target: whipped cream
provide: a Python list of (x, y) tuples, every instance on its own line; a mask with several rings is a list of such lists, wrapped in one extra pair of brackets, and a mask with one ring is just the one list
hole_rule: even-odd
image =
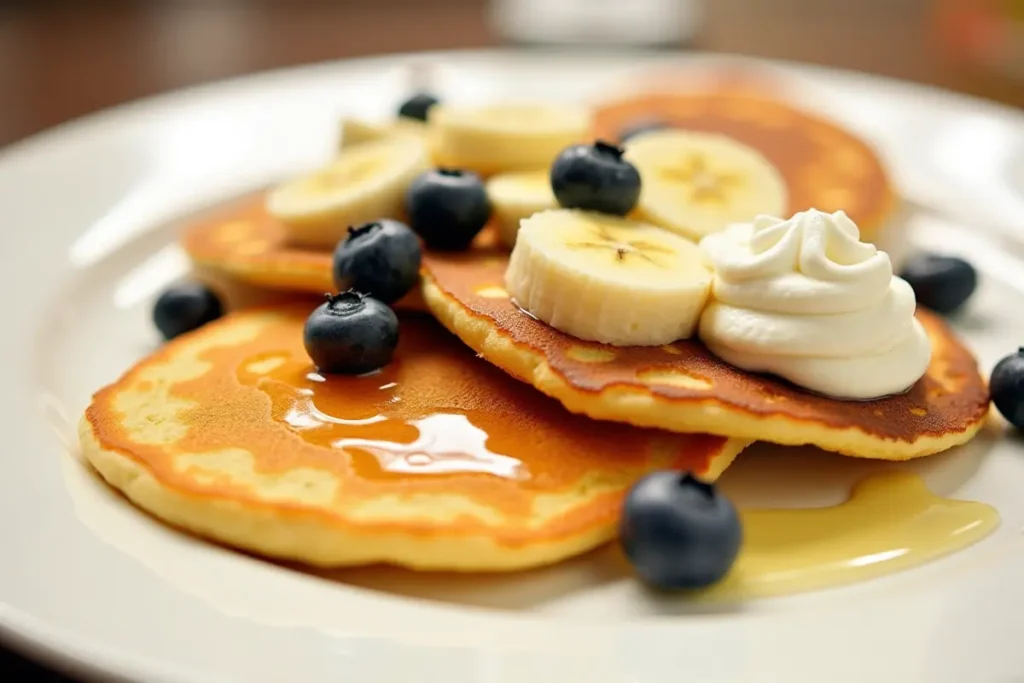
[(931, 360), (931, 344), (921, 324), (914, 317), (916, 303), (913, 291), (903, 279), (894, 276), (889, 256), (870, 244), (860, 242), (859, 229), (844, 212), (827, 213), (810, 209), (787, 220), (761, 215), (751, 224), (733, 225), (700, 241), (715, 270), (711, 302), (702, 315), (698, 333), (708, 348), (726, 362), (749, 371), (773, 373), (807, 389), (838, 398), (872, 399), (905, 391), (924, 375)]

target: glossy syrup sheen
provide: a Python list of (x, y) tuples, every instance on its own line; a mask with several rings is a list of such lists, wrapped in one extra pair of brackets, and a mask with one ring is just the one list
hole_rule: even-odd
[(739, 557), (726, 580), (702, 594), (708, 597), (759, 597), (800, 592), (853, 583), (916, 566), (966, 547), (985, 537), (998, 527), (999, 517), (995, 509), (983, 503), (950, 499), (934, 495), (919, 476), (905, 472), (889, 472), (867, 478), (856, 486), (847, 502), (832, 507), (804, 509), (754, 509), (741, 511), (745, 539)]
[(342, 391), (336, 381), (315, 372), (289, 371), (274, 373), (261, 386), (272, 399), (275, 419), (283, 421), (309, 442), (322, 447), (342, 449), (351, 457), (356, 472), (365, 478), (423, 474), (482, 473), (511, 479), (529, 479), (530, 471), (521, 459), (502, 454), (516, 451), (503, 443), (496, 415), (482, 410), (423, 413), (414, 410), (406, 412), (397, 377), (402, 371), (394, 365), (386, 371), (347, 380)]
[(243, 384), (255, 385), (271, 399), (272, 420), (285, 425), (310, 445), (343, 453), (361, 479), (396, 481), (418, 475), (484, 474), (528, 484), (538, 483), (543, 487), (606, 469), (643, 472), (651, 467), (652, 444), (658, 439), (676, 452), (664, 463), (703, 471), (724, 439), (701, 435), (672, 435), (608, 422), (598, 423), (566, 412), (560, 405), (481, 361), (434, 322), (409, 315), (402, 322), (399, 348), (392, 363), (380, 370), (363, 376), (325, 376), (317, 373), (303, 353), (283, 354), (272, 352), (251, 357), (242, 363), (239, 378)]

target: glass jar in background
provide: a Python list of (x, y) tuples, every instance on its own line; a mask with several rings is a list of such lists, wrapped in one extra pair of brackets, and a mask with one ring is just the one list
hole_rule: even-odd
[(648, 47), (685, 46), (694, 38), (700, 26), (704, 0), (491, 0), (491, 21), (497, 33), (511, 42), (530, 44), (643, 46)]

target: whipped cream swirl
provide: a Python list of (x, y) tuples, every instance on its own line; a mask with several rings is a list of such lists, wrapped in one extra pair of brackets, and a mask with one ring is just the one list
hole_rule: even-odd
[(860, 241), (859, 229), (844, 212), (826, 213), (810, 209), (787, 220), (761, 215), (751, 224), (733, 225), (700, 241), (715, 269), (711, 303), (703, 313), (698, 334), (713, 353), (732, 365), (751, 371), (773, 373), (807, 389), (837, 398), (868, 399), (904, 392), (925, 374), (931, 358), (931, 344), (921, 324), (914, 317), (916, 303), (913, 291), (903, 279), (894, 276), (888, 254)]

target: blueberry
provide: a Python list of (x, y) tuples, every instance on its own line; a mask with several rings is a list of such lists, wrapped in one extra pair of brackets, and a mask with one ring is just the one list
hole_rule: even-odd
[(990, 394), (995, 405), (1001, 414), (1018, 429), (1024, 430), (1024, 346), (1014, 354), (1007, 356), (998, 362), (992, 372), (990, 380)]
[(733, 505), (711, 485), (699, 481), (688, 474), (670, 471), (659, 471), (646, 476), (635, 484), (626, 498), (620, 525), (621, 544), (640, 577), (650, 584), (661, 588), (674, 589), (700, 588), (719, 581), (733, 565), (739, 551), (742, 535), (739, 518)]
[(183, 282), (171, 286), (160, 295), (155, 304), (152, 314), (154, 324), (165, 339), (169, 340), (182, 334), (196, 329), (220, 317), (223, 313), (223, 307), (217, 296), (207, 286), (194, 282)]
[(960, 258), (929, 253), (915, 255), (907, 259), (900, 274), (913, 288), (918, 303), (941, 314), (950, 314), (960, 308), (970, 297), (976, 288), (978, 279), (976, 270), (971, 264)]
[(399, 221), (383, 219), (350, 229), (348, 237), (339, 243), (335, 250), (333, 260), (333, 275), (335, 284), (339, 291), (354, 289), (387, 304), (393, 303), (408, 293), (417, 281), (421, 259), (420, 241), (409, 227)]
[(457, 170), (437, 169), (426, 172), (413, 181), (407, 191), (405, 208), (413, 230), (422, 237), (428, 247), (439, 250), (459, 250), (466, 249), (490, 218), (491, 208), (483, 182), (475, 173)]
[(429, 109), (440, 102), (437, 98), (427, 93), (417, 93), (400, 105), (398, 112), (398, 116), (422, 121), (426, 121)]
[(394, 312), (383, 302), (354, 291), (350, 290), (336, 295), (328, 295), (327, 300), (311, 313), (304, 327), (304, 344), (307, 352), (319, 371), (326, 374), (362, 374), (379, 369), (390, 363), (398, 341), (398, 320)]
[(616, 146), (599, 141), (590, 146), (584, 144), (572, 146), (560, 153), (551, 168), (550, 177), (553, 191), (561, 207), (589, 210), (616, 215), (624, 215), (631, 211), (639, 199), (641, 186), (640, 174), (634, 166), (622, 158), (623, 150)]
[(622, 143), (626, 142), (632, 138), (644, 133), (664, 129), (670, 126), (662, 121), (650, 119), (648, 120), (640, 120), (628, 125), (621, 130), (619, 134), (619, 138)]

